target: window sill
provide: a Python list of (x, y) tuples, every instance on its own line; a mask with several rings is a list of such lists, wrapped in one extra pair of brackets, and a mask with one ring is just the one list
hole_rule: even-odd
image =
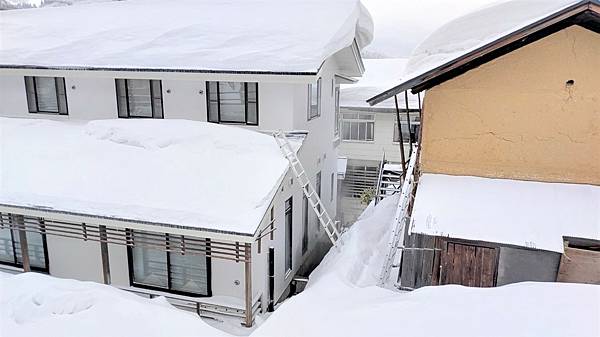
[(68, 117), (68, 114), (62, 114), (58, 112), (54, 112), (38, 111), (29, 111), (29, 114), (35, 115), (37, 114), (44, 115), (61, 116)]
[(362, 141), (360, 140), (342, 140), (342, 143), (348, 143), (365, 144), (371, 144), (375, 143), (375, 140)]

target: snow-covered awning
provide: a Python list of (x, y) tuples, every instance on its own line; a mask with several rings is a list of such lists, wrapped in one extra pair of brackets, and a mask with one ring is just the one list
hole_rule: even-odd
[(508, 244), (563, 253), (563, 237), (576, 237), (600, 240), (600, 186), (554, 183), (549, 183), (431, 174), (424, 174), (420, 179), (416, 197), (410, 229), (411, 233), (421, 233), (431, 235)]
[(48, 67), (52, 69), (88, 69), (229, 72), (272, 73), (279, 74), (316, 73), (326, 58), (352, 45), (356, 39), (359, 47), (367, 46), (372, 38), (373, 24), (368, 12), (358, 0), (323, 1), (319, 0), (254, 0), (232, 1), (196, 0), (130, 0), (95, 3), (66, 7), (0, 11), (0, 29), (2, 36), (0, 46), (0, 67)]
[[(254, 234), (288, 168), (288, 164), (272, 136), (241, 128), (208, 123), (180, 120), (125, 119), (92, 121), (87, 123), (23, 119), (0, 118), (0, 204), (107, 218), (147, 222), (153, 224), (178, 226), (201, 230), (244, 235)], [(295, 137), (291, 140), (293, 147), (300, 148), (302, 138)]]

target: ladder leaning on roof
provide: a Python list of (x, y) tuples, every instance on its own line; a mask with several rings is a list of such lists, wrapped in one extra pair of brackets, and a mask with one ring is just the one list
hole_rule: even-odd
[(291, 145), (285, 135), (285, 133), (280, 130), (274, 132), (273, 135), (277, 143), (288, 161), (293, 172), (302, 188), (305, 195), (310, 205), (316, 214), (320, 224), (325, 230), (333, 245), (336, 246), (340, 236), (334, 222), (327, 212), (319, 196), (313, 187), (300, 161)]
[(418, 154), (418, 147), (416, 144), (413, 148), (406, 174), (402, 187), (399, 201), (393, 223), (393, 232), (387, 246), (388, 251), (386, 254), (378, 282), (378, 286), (384, 286), (389, 278), (393, 268), (399, 268), (400, 264), (394, 264), (398, 250), (404, 249), (404, 235), (406, 226), (410, 220), (409, 208), (411, 200), (413, 197), (413, 190), (415, 182), (415, 170)]

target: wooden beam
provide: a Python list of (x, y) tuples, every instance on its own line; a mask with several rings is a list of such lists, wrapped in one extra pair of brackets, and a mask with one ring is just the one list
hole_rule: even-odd
[(99, 229), (100, 241), (101, 255), (103, 274), (103, 278), (104, 284), (111, 284), (109, 257), (108, 249), (107, 236), (106, 226), (100, 224)]
[(400, 114), (400, 110), (398, 102), (397, 95), (395, 95), (394, 98), (395, 101), (396, 115), (397, 124), (399, 136), (400, 151), (402, 168), (402, 173), (401, 175), (403, 179), (402, 180), (405, 178), (406, 168), (406, 159), (404, 146), (403, 141), (403, 136), (402, 132)]
[(244, 243), (244, 250), (245, 260), (244, 264), (245, 280), (245, 317), (244, 326), (248, 327), (252, 327), (253, 323), (252, 283), (251, 262), (251, 247), (249, 243)]
[(19, 235), (20, 247), (22, 259), (23, 268), (24, 272), (29, 272), (31, 271), (29, 255), (28, 248), (28, 243), (26, 234), (24, 221), (21, 216), (14, 216), (14, 220), (18, 223), (19, 227)]

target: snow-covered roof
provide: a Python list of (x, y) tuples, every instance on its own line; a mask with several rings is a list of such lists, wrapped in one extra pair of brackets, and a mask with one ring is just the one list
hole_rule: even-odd
[[(395, 58), (391, 59), (364, 59), (365, 72), (358, 82), (354, 84), (344, 84), (340, 86), (340, 106), (350, 108), (370, 108), (370, 106), (366, 101), (371, 97), (395, 85), (401, 78), (407, 62), (406, 58)], [(385, 101), (377, 105), (377, 108), (395, 108), (394, 98), (390, 98)], [(409, 108), (418, 108), (418, 100), (417, 95), (409, 94)], [(405, 109), (405, 99), (404, 95), (399, 95), (398, 102), (401, 109)]]
[(373, 24), (367, 11), (358, 0), (321, 1), (317, 0), (254, 0), (232, 1), (196, 0), (128, 0), (85, 4), (78, 6), (0, 11), (0, 66), (22, 66), (78, 69), (82, 68), (246, 72), (289, 73), (316, 73), (326, 58), (351, 45), (355, 39), (361, 48), (372, 40)]
[(505, 0), (485, 7), (479, 10), (458, 18), (442, 26), (425, 39), (413, 52), (407, 63), (402, 79), (396, 83), (395, 87), (389, 87), (376, 96), (372, 97), (369, 101), (374, 104), (397, 91), (402, 91), (413, 88), (417, 85), (432, 78), (433, 72), (439, 69), (454, 69), (450, 67), (460, 58), (495, 44), (502, 39), (528, 27), (536, 24), (558, 13), (573, 7), (595, 3), (600, 4), (597, 0), (515, 0), (509, 1)]
[[(288, 168), (288, 164), (273, 137), (243, 128), (183, 120), (157, 120), (123, 119), (91, 121), (87, 123), (24, 119), (0, 118), (0, 204), (37, 208), (46, 210), (178, 226), (187, 228), (246, 235), (254, 234)], [(299, 148), (301, 140), (293, 140), (292, 145)]]
[(540, 249), (563, 253), (563, 236), (600, 240), (600, 186), (557, 183), (549, 183), (431, 174), (424, 174), (420, 179), (415, 201), (410, 232), (415, 233), (500, 243)]

